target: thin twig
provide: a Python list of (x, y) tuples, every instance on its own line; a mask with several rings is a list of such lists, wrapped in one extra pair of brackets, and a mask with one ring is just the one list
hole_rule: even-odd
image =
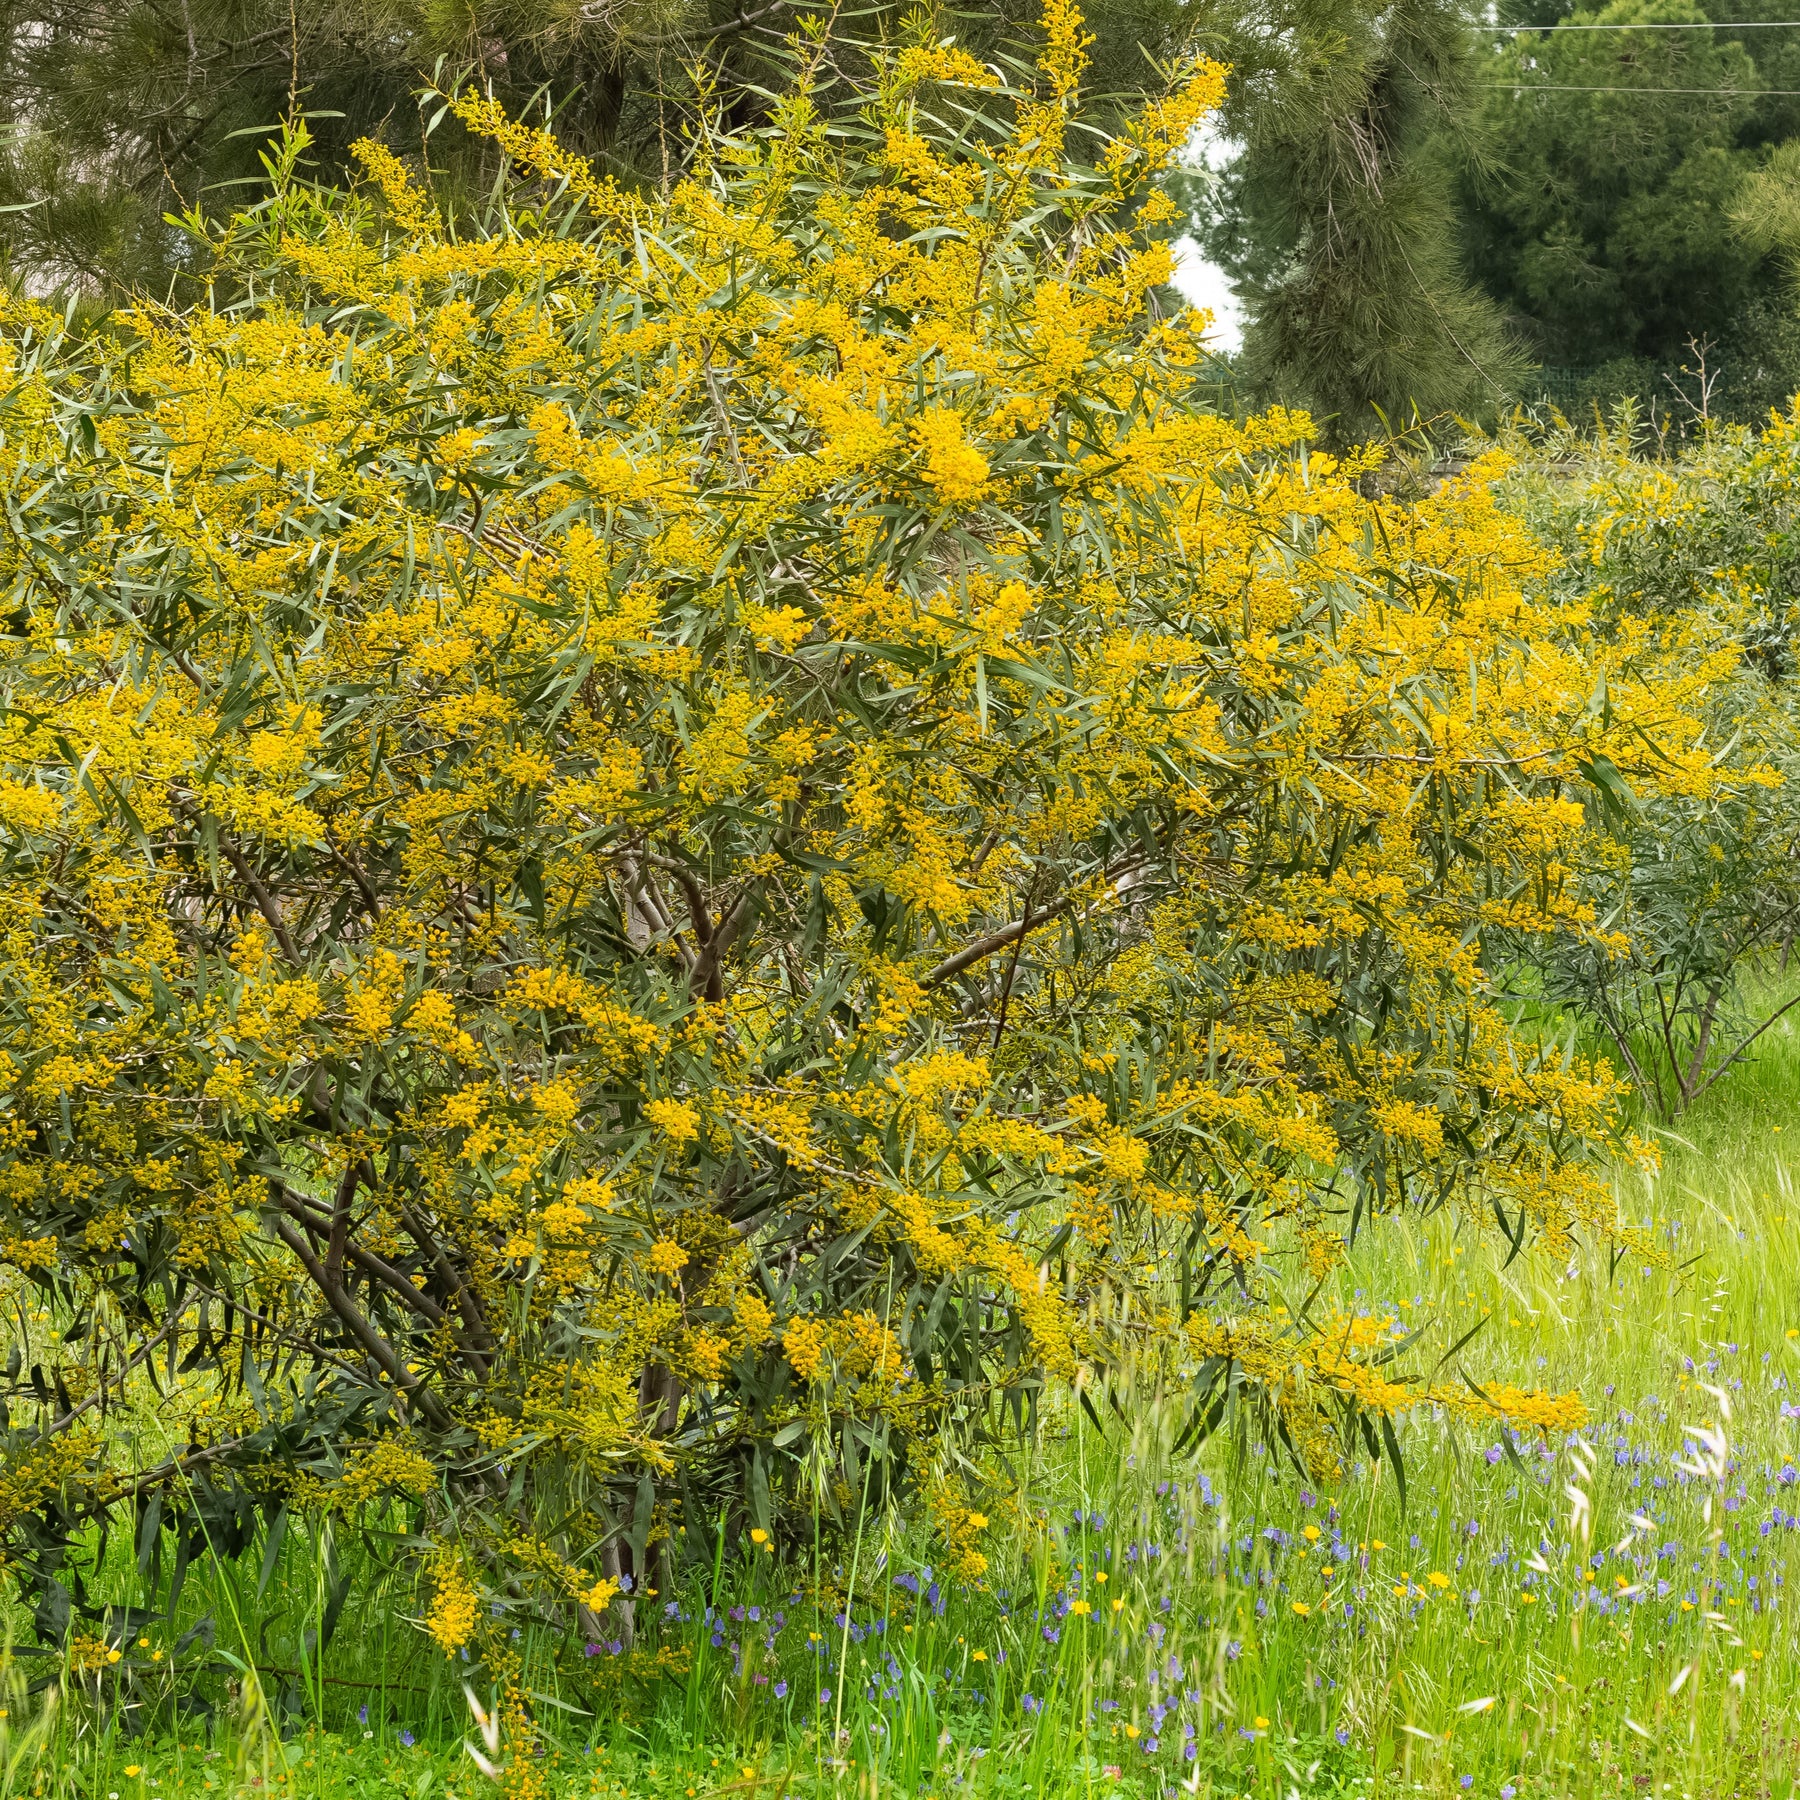
[(1034, 917), (1029, 915), (973, 943), (939, 963), (923, 979), (921, 985), (927, 987), (938, 986), (1024, 937), (1029, 930), (1070, 909), (1075, 903), (1075, 897), (1066, 895), (1044, 908)]
[(39, 1443), (69, 1427), (86, 1412), (103, 1402), (109, 1390), (128, 1379), (133, 1372), (151, 1357), (178, 1327), (182, 1314), (178, 1313), (154, 1336), (143, 1345), (114, 1373), (103, 1376), (95, 1391), (45, 1427), (39, 1435)]
[(1002, 989), (992, 1048), (998, 1051), (1006, 1024), (1010, 1000), (1024, 942), (1032, 923), (1032, 895), (1028, 893), (1022, 918), (1019, 923)]

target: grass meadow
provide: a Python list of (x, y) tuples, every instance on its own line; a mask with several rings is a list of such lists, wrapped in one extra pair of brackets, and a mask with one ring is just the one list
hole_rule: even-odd
[[(1407, 1491), (1363, 1461), (1334, 1491), (1312, 1491), (1248, 1439), (1223, 1431), (1196, 1457), (1171, 1454), (1187, 1410), (1173, 1393), (1121, 1409), (1067, 1407), (1026, 1473), (1031, 1504), (1004, 1534), (979, 1592), (938, 1579), (919, 1541), (877, 1519), (827, 1568), (815, 1546), (717, 1540), (707, 1577), (679, 1595), (638, 1595), (639, 1637), (571, 1645), (517, 1632), (544, 1750), (488, 1776), (460, 1665), (433, 1649), (414, 1623), (422, 1604), (390, 1543), (295, 1529), (234, 1565), (193, 1568), (175, 1622), (145, 1620), (107, 1670), (60, 1683), (15, 1618), (0, 1720), (0, 1795), (111, 1800), (276, 1791), (301, 1796), (779, 1796), (1465, 1794), (1488, 1800), (1597, 1795), (1793, 1795), (1800, 1786), (1800, 1035), (1783, 1022), (1761, 1052), (1668, 1135), (1659, 1178), (1624, 1177), (1623, 1201), (1662, 1234), (1679, 1269), (1523, 1254), (1445, 1214), (1366, 1236), (1334, 1296), (1345, 1310), (1388, 1309), (1441, 1348), (1483, 1326), (1450, 1366), (1521, 1385), (1582, 1390), (1593, 1424), (1560, 1442), (1486, 1435), (1417, 1413), (1403, 1427)], [(117, 1545), (104, 1564), (118, 1606), (143, 1605), (130, 1545)], [(316, 1635), (335, 1567), (351, 1578), (335, 1634), (321, 1656)]]

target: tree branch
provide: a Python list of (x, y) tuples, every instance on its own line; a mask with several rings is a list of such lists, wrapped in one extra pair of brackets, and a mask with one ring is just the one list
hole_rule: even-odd
[(252, 868), (244, 856), (224, 833), (220, 832), (219, 841), (240, 879), (250, 891), (261, 914), (270, 927), (290, 963), (297, 968), (304, 968), (305, 962), (291, 936), (277, 901)]
[[(453, 1322), (448, 1312), (415, 1285), (405, 1272), (378, 1255), (353, 1242), (346, 1242), (345, 1252), (350, 1260), (435, 1327), (450, 1328)], [(315, 1234), (329, 1228), (332, 1222), (309, 1207), (303, 1198), (283, 1188), (276, 1190), (276, 1199), (290, 1214)], [(469, 1356), (479, 1372), (485, 1372), (485, 1359), (477, 1350), (465, 1345), (462, 1352)], [(325, 1267), (341, 1285), (342, 1261), (333, 1272), (328, 1255)]]
[(124, 1382), (139, 1367), (147, 1361), (178, 1327), (182, 1313), (177, 1313), (114, 1373), (103, 1377), (94, 1391), (44, 1428), (38, 1439), (39, 1444), (67, 1428), (92, 1408), (103, 1403), (109, 1389)]
[(489, 1330), (477, 1299), (446, 1253), (436, 1234), (422, 1224), (412, 1207), (403, 1203), (399, 1209), (402, 1222), (416, 1243), (433, 1261), (448, 1290), (452, 1295), (472, 1337), (484, 1352), (494, 1347), (494, 1338)]
[(696, 938), (703, 949), (712, 941), (713, 929), (705, 899), (696, 878), (686, 865), (675, 859), (647, 853), (645, 859), (647, 863), (672, 875), (682, 889), (687, 902)]
[(1757, 1039), (1794, 1006), (1800, 1003), (1800, 995), (1796, 995), (1782, 1005), (1736, 1047), (1731, 1054), (1704, 1082), (1693, 1097), (1696, 1102), (1732, 1067), (1746, 1054)]
[(758, 883), (754, 883), (742, 891), (723, 912), (709, 939), (695, 959), (689, 977), (690, 992), (711, 1001), (723, 999), (722, 960), (749, 916)]
[(338, 849), (327, 839), (325, 845), (326, 852), (336, 866), (349, 876), (357, 888), (372, 917), (376, 920), (380, 919), (382, 911), (378, 897), (364, 872), (356, 862)]
[(362, 1159), (350, 1158), (338, 1189), (329, 1223), (329, 1238), (325, 1267), (333, 1280), (341, 1283), (349, 1229), (351, 1207), (362, 1166)]
[(437, 1397), (406, 1369), (390, 1346), (345, 1295), (340, 1285), (331, 1282), (327, 1271), (302, 1234), (287, 1219), (277, 1218), (274, 1223), (277, 1234), (302, 1264), (330, 1308), (381, 1370), (440, 1428), (447, 1428), (452, 1421)]
[(1073, 896), (1064, 896), (1051, 904), (975, 942), (940, 962), (923, 979), (921, 985), (927, 987), (940, 985), (1017, 941), (1021, 942), (1029, 930), (1043, 924), (1071, 908), (1075, 902)]
[(260, 1326), (277, 1338), (305, 1352), (320, 1362), (337, 1369), (360, 1383), (372, 1386), (367, 1370), (354, 1364), (295, 1332), (290, 1331), (268, 1316), (247, 1305), (227, 1292), (193, 1281), (196, 1292), (217, 1300), (231, 1311)]

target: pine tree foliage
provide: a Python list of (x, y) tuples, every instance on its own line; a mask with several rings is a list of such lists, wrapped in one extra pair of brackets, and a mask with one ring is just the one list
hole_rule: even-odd
[(1347, 442), (1421, 415), (1490, 411), (1509, 396), (1519, 365), (1494, 305), (1473, 287), (1461, 268), (1458, 222), (1451, 199), (1452, 152), (1471, 107), (1475, 70), (1468, 6), (1457, 0), (1307, 0), (1299, 6), (1218, 7), (1212, 32), (1200, 32), (1238, 71), (1221, 124), (1242, 147), (1206, 211), (1207, 244), (1236, 279), (1250, 310), (1244, 369), (1253, 390), (1309, 405)]
[(1778, 145), (1766, 162), (1743, 182), (1733, 197), (1732, 219), (1742, 237), (1755, 248), (1777, 256), (1791, 282), (1800, 288), (1800, 140)]
[(1770, 136), (1794, 125), (1791, 101), (1756, 99), (1759, 87), (1779, 85), (1786, 32), (1747, 33), (1737, 40), (1689, 0), (1614, 0), (1609, 6), (1570, 14), (1567, 24), (1608, 28), (1511, 33), (1482, 42), (1483, 72), (1478, 121), (1484, 159), (1463, 174), (1461, 202), (1474, 274), (1502, 302), (1535, 353), (1552, 364), (1587, 366), (1630, 355), (1677, 363), (1691, 337), (1723, 341), (1770, 284), (1759, 249), (1733, 229), (1733, 202)]

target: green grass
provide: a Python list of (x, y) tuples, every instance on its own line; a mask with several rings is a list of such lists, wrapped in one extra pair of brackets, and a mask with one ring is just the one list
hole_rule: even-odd
[[(1584, 1393), (1594, 1420), (1578, 1437), (1545, 1446), (1414, 1414), (1404, 1430), (1408, 1493), (1364, 1462), (1335, 1491), (1312, 1493), (1253, 1444), (1225, 1433), (1195, 1462), (1168, 1454), (1187, 1409), (1182, 1394), (1148, 1396), (1101, 1432), (1073, 1406), (1030, 1472), (1035, 1509), (1016, 1524), (980, 1593), (933, 1585), (917, 1540), (874, 1521), (856, 1546), (857, 1607), (811, 1606), (806, 1546), (722, 1545), (718, 1574), (627, 1656), (520, 1637), (545, 1751), (502, 1785), (539, 1794), (979, 1795), (1425, 1793), (1479, 1797), (1800, 1793), (1800, 1528), (1772, 1522), (1800, 1513), (1800, 1412), (1800, 1243), (1800, 1035), (1778, 1027), (1760, 1055), (1667, 1136), (1660, 1177), (1621, 1176), (1621, 1199), (1687, 1267), (1521, 1256), (1451, 1215), (1387, 1225), (1361, 1243), (1335, 1295), (1347, 1309), (1388, 1301), (1441, 1345), (1484, 1323), (1456, 1362), (1479, 1377)], [(453, 1664), (419, 1634), (405, 1560), (345, 1534), (335, 1550), (355, 1579), (338, 1634), (321, 1660), (305, 1637), (324, 1604), (322, 1543), (297, 1528), (272, 1558), (193, 1571), (181, 1619), (212, 1618), (213, 1648), (146, 1625), (116, 1665), (48, 1702), (43, 1658), (16, 1654), (0, 1737), (0, 1795), (155, 1797), (273, 1791), (309, 1796), (479, 1796), (498, 1792), (462, 1747), (479, 1741)], [(138, 1600), (128, 1548), (108, 1561), (120, 1603)]]

